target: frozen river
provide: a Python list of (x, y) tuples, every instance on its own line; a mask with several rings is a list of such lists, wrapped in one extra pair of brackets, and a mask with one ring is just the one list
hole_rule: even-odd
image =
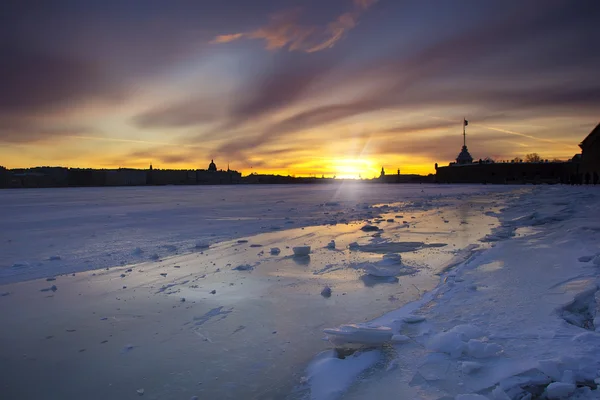
[(388, 185), (345, 183), (340, 185), (202, 186), (179, 186), (124, 188), (86, 188), (7, 190), (0, 191), (0, 283), (45, 277), (59, 273), (67, 273), (141, 262), (154, 256), (165, 257), (192, 251), (197, 243), (213, 243), (258, 233), (282, 230), (294, 227), (348, 222), (368, 218), (371, 205), (401, 202), (416, 202), (419, 207), (436, 198), (464, 198), (479, 193), (503, 192), (511, 189), (504, 187), (412, 185)]
[[(323, 339), (322, 329), (371, 320), (418, 299), (438, 285), (440, 272), (469, 258), (476, 243), (498, 225), (497, 214), (516, 189), (511, 187), (347, 184), (315, 186), (181, 187), (0, 191), (2, 229), (0, 307), (3, 324), (0, 382), (3, 398), (88, 399), (122, 398), (179, 399), (201, 398), (246, 399), (311, 398), (303, 384), (306, 366), (318, 352), (333, 347)], [(293, 257), (293, 246), (311, 245), (310, 257)], [(333, 290), (330, 298), (320, 295), (325, 286)], [(280, 254), (270, 254), (273, 247), (281, 249)], [(333, 239), (336, 249), (326, 247)], [(367, 224), (377, 228), (361, 230)]]

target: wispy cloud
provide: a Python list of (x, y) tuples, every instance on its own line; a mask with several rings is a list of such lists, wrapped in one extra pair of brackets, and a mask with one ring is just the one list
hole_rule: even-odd
[(332, 47), (357, 25), (361, 15), (378, 1), (376, 0), (354, 0), (352, 10), (343, 13), (325, 26), (301, 24), (302, 9), (296, 8), (277, 13), (271, 15), (268, 24), (253, 31), (219, 35), (214, 38), (211, 43), (216, 44), (229, 43), (243, 38), (265, 40), (266, 48), (270, 50), (282, 49), (286, 48), (290, 51), (301, 51), (309, 53), (321, 51)]
[(233, 34), (219, 35), (214, 38), (216, 39), (213, 39), (212, 43), (218, 44), (219, 43), (228, 43), (244, 37), (244, 33), (236, 33), (238, 34)]

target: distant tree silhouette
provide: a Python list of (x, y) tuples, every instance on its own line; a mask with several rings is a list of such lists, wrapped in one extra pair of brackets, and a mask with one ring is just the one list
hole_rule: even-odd
[(539, 154), (535, 153), (530, 153), (525, 156), (525, 161), (529, 163), (534, 163), (543, 161)]
[(512, 161), (512, 162), (517, 163), (519, 163), (523, 161), (524, 160), (519, 157), (515, 157)]

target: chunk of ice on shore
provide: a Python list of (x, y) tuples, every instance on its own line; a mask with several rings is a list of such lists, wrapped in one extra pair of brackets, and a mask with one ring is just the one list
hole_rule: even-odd
[(566, 399), (575, 392), (577, 386), (571, 383), (557, 382), (553, 382), (547, 386), (546, 391), (546, 395), (548, 399)]
[(331, 297), (332, 291), (330, 287), (329, 286), (325, 286), (321, 292), (321, 296), (327, 298)]
[(379, 231), (380, 229), (379, 227), (372, 225), (367, 224), (362, 227), (361, 228), (362, 231), (367, 232)]
[(468, 374), (470, 374), (479, 370), (483, 367), (483, 364), (479, 363), (480, 362), (469, 361), (465, 361), (461, 363), (460, 362), (460, 367), (463, 373)]
[(52, 285), (51, 287), (42, 289), (40, 291), (42, 292), (46, 292), (50, 291), (55, 292), (57, 291), (57, 289), (56, 285)]
[(389, 254), (385, 254), (382, 256), (382, 260), (378, 263), (381, 265), (401, 265), (402, 263), (402, 258), (400, 254), (392, 253), (387, 253)]
[(467, 342), (467, 352), (469, 356), (476, 358), (486, 358), (495, 356), (503, 350), (502, 346), (495, 343), (488, 343), (480, 341), (481, 340), (472, 339)]
[(336, 244), (334, 240), (332, 240), (328, 243), (327, 248), (330, 249), (334, 249), (336, 248)]
[(410, 315), (403, 318), (403, 322), (411, 324), (419, 323), (425, 321), (425, 317), (417, 315)]
[(252, 265), (248, 264), (241, 264), (234, 268), (233, 269), (233, 270), (242, 271), (250, 271), (254, 269), (254, 268)]
[(364, 371), (378, 362), (381, 358), (381, 353), (377, 351), (358, 352), (346, 357), (343, 359), (337, 358), (335, 350), (329, 350), (318, 355), (310, 364), (307, 369), (307, 381), (310, 386), (311, 400), (319, 400), (332, 399), (336, 398), (349, 388), (357, 377)]
[(332, 328), (324, 329), (324, 331), (327, 335), (330, 342), (336, 345), (349, 344), (379, 345), (390, 341), (393, 336), (393, 332), (391, 328), (384, 326), (376, 326), (353, 324), (349, 324), (345, 325), (342, 325), (337, 328)]
[(410, 337), (409, 337), (405, 335), (397, 334), (392, 336), (391, 341), (395, 343), (405, 343), (410, 341)]
[(440, 333), (434, 336), (428, 341), (427, 345), (427, 349), (439, 352), (448, 354), (454, 358), (458, 358), (466, 349), (466, 344), (461, 338), (460, 334), (456, 332), (449, 331), (447, 332)]
[(281, 250), (277, 247), (275, 247), (270, 249), (270, 254), (272, 255), (276, 255), (280, 254)]
[(302, 257), (307, 256), (310, 254), (311, 250), (311, 246), (295, 246), (297, 247), (293, 247), (293, 250), (294, 256), (298, 257)]

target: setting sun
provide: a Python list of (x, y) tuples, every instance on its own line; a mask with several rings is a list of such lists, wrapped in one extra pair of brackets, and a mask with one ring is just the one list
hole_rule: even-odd
[(374, 163), (367, 159), (341, 159), (337, 160), (332, 160), (330, 169), (334, 171), (337, 179), (359, 179), (373, 176), (374, 174), (378, 174), (378, 170)]

